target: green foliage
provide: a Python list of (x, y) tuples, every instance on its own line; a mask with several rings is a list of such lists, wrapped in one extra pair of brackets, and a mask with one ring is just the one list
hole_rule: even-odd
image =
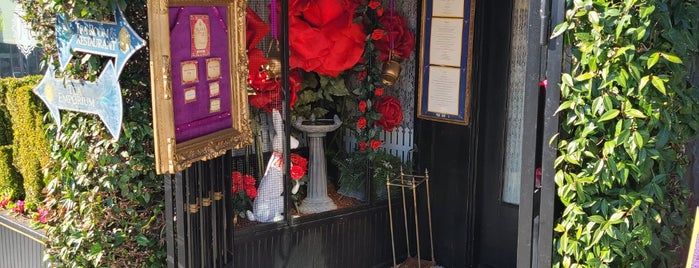
[(24, 192), (22, 187), (23, 183), (22, 177), (17, 171), (12, 164), (12, 145), (5, 145), (0, 147), (0, 198), (9, 196), (11, 200), (20, 200), (24, 198)]
[(571, 50), (572, 64), (570, 73), (562, 74), (561, 103), (557, 112), (561, 119), (555, 180), (560, 198), (565, 208), (555, 228), (555, 267), (671, 267), (682, 261), (681, 247), (686, 245), (690, 219), (686, 209), (689, 192), (681, 179), (688, 162), (683, 152), (685, 142), (696, 135), (699, 114), (697, 90), (688, 81), (688, 66), (697, 51), (699, 36), (699, 14), (696, 0), (643, 0), (637, 1), (575, 0), (567, 2), (566, 21), (554, 28), (554, 36), (563, 35)]
[[(13, 163), (21, 175), (23, 179), (26, 209), (32, 210), (43, 200), (42, 191), (45, 185), (43, 169), (48, 161), (48, 156), (49, 142), (46, 133), (46, 126), (43, 121), (44, 116), (47, 112), (47, 110), (42, 102), (32, 91), (35, 84), (31, 84), (9, 89), (6, 94), (6, 102), (7, 108), (10, 112), (10, 117), (12, 125), (13, 137)], [(31, 78), (27, 80), (34, 81), (35, 79)]]
[(365, 184), (365, 179), (368, 177), (367, 172), (367, 161), (370, 161), (372, 184), (372, 189), (374, 189), (374, 198), (378, 199), (382, 199), (386, 198), (385, 193), (387, 178), (391, 179), (399, 177), (401, 172), (410, 173), (411, 169), (411, 164), (402, 162), (400, 158), (389, 153), (383, 150), (378, 150), (373, 158), (369, 160), (367, 155), (365, 154), (360, 157), (355, 156), (348, 156), (344, 159), (340, 158), (333, 159), (334, 164), (339, 168), (339, 176), (338, 183), (344, 192), (359, 191), (363, 191)]
[[(142, 49), (132, 57), (120, 77), (124, 106), (124, 116), (119, 140), (114, 140), (98, 117), (93, 115), (61, 111), (62, 120), (61, 132), (50, 143), (50, 161), (46, 171), (52, 179), (47, 186), (48, 192), (46, 204), (54, 214), (49, 220), (47, 231), (48, 242), (45, 257), (55, 267), (162, 267), (165, 263), (165, 246), (160, 234), (164, 225), (164, 201), (162, 183), (163, 178), (155, 175), (153, 149), (153, 131), (151, 121), (149, 74), (142, 66), (148, 66), (148, 49)], [(27, 18), (44, 48), (51, 49), (56, 47), (54, 31), (56, 12), (67, 13), (67, 20), (80, 18), (108, 21), (114, 21), (110, 0), (83, 0), (73, 1), (34, 0), (20, 2), (27, 12)], [(92, 79), (101, 72), (105, 61), (113, 59), (89, 55), (76, 55), (74, 62), (67, 67), (66, 73), (73, 77)], [(131, 25), (142, 37), (147, 38), (146, 0), (134, 0), (127, 7), (124, 1), (118, 1)], [(56, 136), (56, 126), (51, 124), (49, 130), (50, 137)], [(56, 64), (55, 51), (48, 50), (47, 54)]]
[(5, 104), (6, 94), (10, 89), (12, 89), (27, 85), (36, 85), (41, 78), (40, 76), (28, 76), (23, 78), (6, 78), (0, 79), (0, 145), (7, 145), (12, 144), (12, 124), (10, 120), (10, 114)]

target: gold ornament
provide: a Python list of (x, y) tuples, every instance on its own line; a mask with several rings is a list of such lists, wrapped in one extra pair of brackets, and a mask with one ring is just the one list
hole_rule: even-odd
[(384, 64), (382, 72), (382, 79), (383, 83), (389, 86), (394, 85), (400, 75), (402, 58), (394, 55), (392, 50), (389, 55), (389, 58)]
[(262, 66), (262, 71), (266, 73), (268, 80), (278, 79), (281, 75), (282, 66), (280, 57), (279, 44), (278, 40), (273, 40), (269, 48), (267, 58), (268, 63)]

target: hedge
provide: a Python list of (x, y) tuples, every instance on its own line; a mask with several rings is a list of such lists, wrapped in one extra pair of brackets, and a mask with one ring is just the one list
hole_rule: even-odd
[(44, 116), (47, 112), (45, 105), (32, 91), (34, 85), (26, 85), (15, 88), (9, 88), (6, 94), (6, 103), (7, 107), (10, 112), (14, 139), (13, 140), (13, 163), (23, 178), (24, 182), (25, 204), (28, 209), (33, 209), (43, 200), (42, 191), (45, 185), (44, 175), (43, 170), (49, 160), (49, 150), (50, 150), (46, 124), (43, 121)]
[(21, 175), (17, 171), (12, 164), (12, 150), (13, 150), (11, 145), (4, 145), (0, 147), (0, 198), (9, 196), (13, 200), (20, 200), (24, 198), (23, 181)]
[(0, 79), (0, 145), (7, 145), (12, 144), (12, 130), (9, 112), (5, 104), (5, 98), (6, 92), (11, 89), (26, 85), (36, 84), (41, 77), (39, 76), (28, 76), (24, 78), (8, 78)]
[(566, 21), (554, 28), (554, 35), (562, 35), (570, 51), (570, 71), (562, 74), (561, 103), (557, 112), (561, 118), (555, 179), (558, 195), (565, 208), (555, 227), (555, 244), (554, 267), (681, 267), (686, 256), (691, 219), (687, 209), (689, 192), (682, 178), (689, 162), (683, 148), (687, 141), (695, 137), (699, 128), (699, 93), (688, 80), (689, 68), (697, 54), (699, 37), (699, 7), (696, 0), (641, 0), (635, 1), (577, 0), (567, 2)]

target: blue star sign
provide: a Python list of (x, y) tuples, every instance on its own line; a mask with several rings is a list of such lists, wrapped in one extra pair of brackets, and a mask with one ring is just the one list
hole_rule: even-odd
[(70, 79), (58, 78), (55, 77), (55, 70), (52, 64), (50, 64), (45, 75), (40, 83), (33, 91), (47, 106), (53, 118), (57, 125), (57, 133), (60, 133), (61, 119), (58, 109), (95, 114), (103, 121), (114, 140), (118, 140), (120, 133), (123, 116), (123, 110), (121, 90), (116, 73), (115, 66), (110, 60), (98, 79), (94, 82)]
[(117, 77), (120, 75), (127, 61), (136, 51), (145, 46), (145, 41), (134, 30), (126, 20), (121, 10), (117, 7), (114, 12), (116, 20), (114, 23), (110, 22), (102, 22), (80, 19), (68, 22), (63, 14), (58, 14), (56, 28), (59, 58), (59, 62), (62, 70), (66, 67), (72, 57), (71, 49), (73, 51), (95, 54), (115, 58), (115, 65)]

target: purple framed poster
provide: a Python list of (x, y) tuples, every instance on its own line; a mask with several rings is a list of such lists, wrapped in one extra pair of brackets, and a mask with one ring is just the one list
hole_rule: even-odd
[(181, 0), (149, 0), (148, 5), (151, 46), (151, 81), (153, 104), (153, 120), (156, 148), (156, 169), (158, 174), (173, 173), (183, 170), (196, 161), (207, 160), (221, 155), (228, 150), (251, 143), (252, 135), (249, 125), (246, 86), (247, 75), (244, 27), (245, 5), (235, 1), (209, 0), (205, 1)]

